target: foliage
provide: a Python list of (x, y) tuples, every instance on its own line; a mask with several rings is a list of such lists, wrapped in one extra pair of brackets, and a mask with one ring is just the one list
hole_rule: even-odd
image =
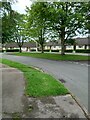
[(3, 44), (12, 40), (12, 35), (14, 32), (14, 26), (15, 28), (14, 19), (14, 12), (11, 7), (12, 2), (15, 2), (13, 0), (9, 2), (4, 2), (6, 1), (2, 2), (4, 1), (1, 2), (0, 0), (0, 22), (1, 20), (0, 24), (1, 28), (0, 31), (2, 35), (0, 36), (2, 40), (2, 41), (0, 41), (1, 42), (3, 43), (1, 44)]
[[(89, 18), (90, 17), (85, 17), (86, 12), (88, 12), (90, 4), (86, 3), (85, 4), (80, 2), (35, 2), (29, 10), (29, 8), (27, 9), (28, 23), (29, 32), (30, 36), (33, 36), (35, 40), (36, 40), (37, 40), (39, 44), (43, 45), (44, 43), (45, 38), (49, 35), (48, 39), (49, 37), (50, 39), (50, 35), (55, 38), (55, 36), (58, 36), (58, 37), (61, 42), (62, 50), (61, 49), (61, 54), (64, 55), (65, 48), (65, 44), (69, 43), (70, 44), (74, 44), (75, 41), (73, 40), (72, 39), (73, 36), (77, 35), (77, 31), (80, 34), (84, 33), (85, 29), (84, 25), (85, 25), (85, 19), (87, 18), (86, 22)], [(88, 25), (90, 24), (86, 25), (86, 26), (90, 26)], [(55, 35), (54, 34), (55, 32)], [(36, 36), (36, 39), (35, 38)]]
[(19, 49), (7, 49), (6, 52), (19, 52)]
[(82, 12), (80, 12), (80, 7), (81, 9), (82, 4), (78, 2), (79, 3), (71, 2), (53, 2), (55, 3), (50, 3), (48, 8), (49, 8), (48, 16), (50, 16), (49, 18), (50, 22), (50, 26), (52, 26), (52, 30), (53, 29), (58, 32), (59, 38), (61, 41), (62, 51), (61, 49), (61, 54), (64, 55), (65, 47), (65, 45), (68, 41), (70, 39), (74, 36), (76, 35), (76, 31), (80, 32), (79, 33), (81, 32), (80, 28), (82, 28), (82, 24), (84, 21)]
[(16, 24), (14, 31), (15, 29), (13, 36), (14, 41), (17, 42), (18, 45), (20, 49), (20, 53), (21, 52), (21, 48), (23, 45), (24, 41), (28, 40), (27, 39), (25, 25), (26, 21), (24, 20), (25, 18), (26, 17), (22, 14), (20, 14), (16, 12), (15, 15), (15, 26)]
[(86, 2), (82, 3), (82, 7), (81, 11), (84, 16), (84, 28), (89, 31), (88, 32), (90, 35), (90, 1), (88, 2)]
[(27, 22), (27, 26), (29, 30), (29, 34), (31, 37), (32, 38), (37, 41), (40, 45), (42, 50), (43, 53), (45, 51), (43, 49), (46, 38), (46, 31), (47, 33), (46, 28), (47, 27), (46, 24), (47, 26), (46, 22), (46, 18), (45, 13), (46, 15), (46, 9), (45, 8), (46, 6), (44, 2), (41, 3), (37, 2), (38, 3), (34, 3), (31, 7), (31, 9), (27, 8), (27, 17), (28, 21)]

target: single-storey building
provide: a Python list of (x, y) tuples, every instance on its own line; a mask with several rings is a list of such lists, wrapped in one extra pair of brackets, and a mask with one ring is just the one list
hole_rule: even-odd
[[(77, 49), (90, 49), (90, 41), (89, 43), (90, 39), (88, 38), (75, 38), (75, 41), (73, 45), (71, 45), (67, 44), (66, 46), (66, 50), (74, 50), (74, 48)], [(39, 44), (33, 41), (29, 41), (31, 42), (24, 42), (22, 47), (22, 51), (29, 51), (27, 52), (32, 51), (38, 51), (39, 48), (40, 50), (40, 45), (37, 45)], [(49, 41), (51, 42), (46, 42), (44, 45), (44, 49), (47, 50), (61, 50), (61, 45), (60, 41)], [(8, 43), (5, 45), (5, 49), (14, 49), (19, 48), (17, 43), (15, 42), (10, 42), (12, 43)]]
[[(75, 38), (75, 43), (72, 45), (67, 44), (65, 45), (67, 50), (73, 50), (74, 48), (79, 49), (90, 49), (90, 41), (89, 43), (90, 39), (88, 38)], [(57, 42), (50, 41), (52, 42), (47, 42), (45, 46), (45, 49), (47, 49), (60, 50), (61, 49), (61, 45), (60, 42), (56, 41)]]
[[(32, 49), (37, 51), (36, 42), (24, 42), (22, 47), (22, 51), (28, 51), (32, 50)], [(5, 49), (15, 49), (19, 48), (18, 44), (15, 42), (10, 42), (12, 43), (8, 43), (5, 45)]]

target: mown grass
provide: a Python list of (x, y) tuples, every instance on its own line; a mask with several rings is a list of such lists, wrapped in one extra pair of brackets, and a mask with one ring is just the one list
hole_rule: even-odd
[(81, 61), (90, 60), (90, 56), (74, 55), (65, 55), (63, 56), (59, 54), (47, 53), (28, 53), (24, 52), (26, 53), (22, 52), (24, 53), (14, 53), (14, 55), (23, 56), (28, 56), (38, 58), (40, 58), (52, 60), (59, 60), (66, 61), (64, 60), (73, 61), (78, 61), (83, 60)]
[(8, 65), (8, 66), (16, 68), (23, 72), (26, 80), (26, 87), (25, 91), (26, 95), (35, 97), (46, 96), (53, 96), (60, 95), (64, 95), (69, 93), (67, 89), (64, 86), (64, 85), (50, 75), (47, 74), (33, 68), (29, 66), (27, 66), (23, 64), (16, 62), (11, 61), (6, 59), (4, 59), (0, 60), (0, 62), (2, 62), (4, 64)]

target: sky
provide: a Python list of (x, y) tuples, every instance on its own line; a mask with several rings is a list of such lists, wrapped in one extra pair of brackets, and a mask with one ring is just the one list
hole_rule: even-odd
[(25, 9), (27, 5), (29, 8), (32, 2), (29, 0), (18, 0), (18, 2), (13, 4), (12, 7), (13, 10), (17, 11), (22, 14), (25, 14)]
[[(26, 6), (29, 7), (31, 6), (32, 2), (31, 1), (33, 0), (17, 0), (18, 2), (13, 4), (12, 7), (13, 10), (17, 11), (22, 14), (23, 14), (27, 13), (25, 12)], [(88, 35), (81, 35), (79, 34), (76, 36), (81, 37), (86, 37)]]

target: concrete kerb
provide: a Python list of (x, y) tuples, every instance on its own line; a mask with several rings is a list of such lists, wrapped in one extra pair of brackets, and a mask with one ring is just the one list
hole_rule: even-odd
[(80, 104), (80, 100), (77, 98), (70, 92), (70, 94), (72, 97), (76, 102), (82, 110), (84, 113), (87, 119), (90, 120), (90, 114), (86, 108), (84, 107), (85, 106)]

